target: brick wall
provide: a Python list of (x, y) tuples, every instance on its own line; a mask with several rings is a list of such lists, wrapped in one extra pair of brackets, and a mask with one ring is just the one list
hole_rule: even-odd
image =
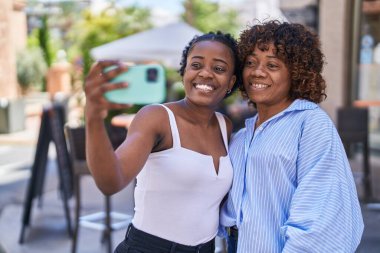
[(11, 99), (19, 96), (19, 89), (16, 76), (16, 51), (25, 47), (26, 41), (26, 19), (25, 14), (23, 11), (24, 2), (17, 0), (1, 0), (0, 3), (0, 97), (11, 98)]

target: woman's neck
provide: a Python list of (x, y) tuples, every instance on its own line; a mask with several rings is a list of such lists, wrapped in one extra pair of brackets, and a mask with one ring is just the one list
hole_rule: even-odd
[(188, 121), (194, 124), (209, 126), (215, 113), (215, 109), (209, 107), (203, 106), (199, 106), (193, 103), (189, 100), (189, 99), (185, 98), (183, 100), (179, 101), (179, 104), (186, 114), (187, 118)]
[(257, 105), (257, 111), (258, 116), (255, 124), (255, 128), (259, 127), (260, 125), (275, 115), (279, 113), (289, 107), (289, 106), (293, 101), (289, 99), (286, 102), (279, 105), (271, 105), (269, 106)]

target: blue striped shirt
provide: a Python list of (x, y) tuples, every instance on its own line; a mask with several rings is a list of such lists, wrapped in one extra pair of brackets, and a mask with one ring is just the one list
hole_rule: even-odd
[(222, 209), (220, 220), (222, 226), (227, 226), (237, 225), (239, 230), (238, 253), (321, 252), (345, 252), (354, 252), (360, 241), (364, 226), (355, 185), (347, 158), (339, 136), (333, 123), (327, 115), (317, 104), (304, 100), (295, 100), (288, 108), (269, 119), (254, 131), (254, 126), (258, 115), (246, 120), (246, 127), (235, 134), (231, 142), (229, 151), (234, 170), (233, 185), (229, 193), (228, 199)]

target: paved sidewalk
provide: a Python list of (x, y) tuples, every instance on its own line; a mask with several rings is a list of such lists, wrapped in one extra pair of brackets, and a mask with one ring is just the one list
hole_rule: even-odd
[[(71, 239), (67, 232), (67, 223), (64, 216), (63, 203), (60, 199), (57, 190), (52, 190), (46, 192), (43, 196), (43, 203), (42, 207), (38, 207), (37, 199), (34, 202), (31, 218), (31, 224), (26, 230), (23, 244), (17, 243), (20, 237), (23, 206), (19, 204), (10, 204), (3, 209), (0, 219), (0, 241), (3, 245), (5, 252), (14, 253), (21, 253), (25, 252), (32, 253), (42, 253), (47, 252), (66, 253), (71, 251)], [(104, 210), (103, 205), (104, 199), (93, 182), (92, 178), (88, 177), (83, 180), (82, 195), (84, 199), (83, 204), (82, 213), (86, 214)], [(101, 231), (80, 227), (77, 252), (82, 253), (106, 252), (106, 249), (101, 242)], [(131, 197), (131, 191), (128, 189), (112, 197), (113, 207), (113, 211), (115, 211), (132, 214), (132, 207), (128, 201)], [(113, 247), (124, 238), (125, 229), (123, 229), (112, 233)], [(73, 200), (70, 200), (70, 207), (74, 206)], [(71, 215), (73, 220), (73, 211)]]

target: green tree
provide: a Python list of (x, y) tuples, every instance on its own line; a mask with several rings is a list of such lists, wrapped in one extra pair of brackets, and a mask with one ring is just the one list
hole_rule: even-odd
[(82, 3), (74, 1), (63, 1), (56, 3), (57, 7), (60, 11), (55, 16), (50, 16), (49, 21), (50, 26), (55, 28), (59, 31), (58, 35), (59, 35), (61, 50), (62, 48), (66, 50), (72, 46), (72, 42), (67, 36), (69, 32), (73, 27), (73, 25), (81, 19), (81, 15), (82, 11), (87, 7)]
[(74, 44), (74, 45), (69, 53), (71, 55), (81, 55), (83, 60), (83, 77), (87, 74), (94, 60), (90, 56), (90, 50), (95, 47), (132, 34), (151, 28), (152, 26), (149, 19), (150, 17), (150, 12), (147, 8), (129, 7), (124, 9), (116, 8), (113, 5), (97, 14), (95, 14), (87, 10), (83, 12), (82, 19), (74, 28), (70, 36)]
[(237, 12), (231, 9), (221, 10), (219, 4), (215, 2), (211, 2), (206, 0), (185, 0), (183, 4), (185, 11), (182, 15), (183, 20), (193, 26), (199, 29), (200, 31), (205, 32), (220, 30), (226, 32), (236, 35), (240, 26), (237, 19)]
[[(51, 65), (53, 61), (53, 53), (51, 47), (50, 35), (48, 23), (48, 16), (44, 14), (41, 18), (41, 26), (38, 30), (38, 33), (37, 33), (39, 45), (42, 51), (44, 61), (45, 61), (47, 67), (49, 68)], [(42, 90), (46, 92), (46, 77), (44, 77), (43, 80)]]
[(41, 19), (41, 26), (38, 30), (38, 34), (39, 44), (43, 53), (43, 56), (46, 64), (49, 68), (51, 66), (53, 59), (52, 51), (50, 45), (50, 37), (48, 23), (48, 19), (47, 15), (43, 15)]

